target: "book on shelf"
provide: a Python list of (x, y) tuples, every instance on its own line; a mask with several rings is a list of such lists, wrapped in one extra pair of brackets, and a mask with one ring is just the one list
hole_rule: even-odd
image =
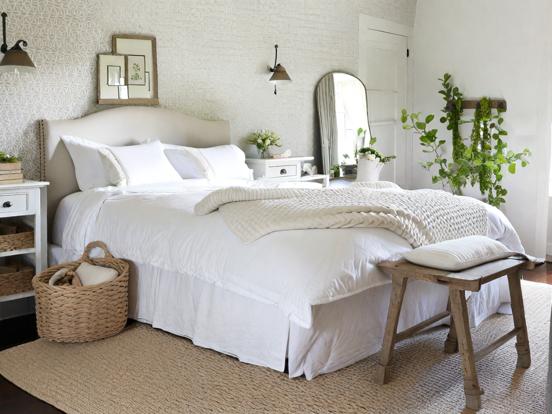
[(23, 180), (23, 173), (21, 172), (13, 172), (15, 173), (7, 174), (0, 174), (0, 184), (9, 184), (13, 183), (22, 182)]
[(20, 169), (18, 170), (0, 170), (0, 176), (5, 175), (7, 175), (16, 173), (20, 173), (24, 172)]

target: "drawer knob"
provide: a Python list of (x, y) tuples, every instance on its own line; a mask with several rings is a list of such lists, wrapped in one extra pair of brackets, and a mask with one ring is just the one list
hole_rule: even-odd
[(283, 167), (280, 171), (280, 175), (284, 175), (287, 174), (287, 170), (284, 168)]
[(2, 205), (3, 208), (8, 208), (12, 207), (12, 205), (11, 201), (5, 201)]

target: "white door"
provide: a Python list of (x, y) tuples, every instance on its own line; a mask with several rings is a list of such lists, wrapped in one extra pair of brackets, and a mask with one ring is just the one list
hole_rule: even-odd
[(409, 188), (408, 171), (410, 163), (411, 151), (411, 143), (407, 142), (405, 133), (400, 122), (400, 116), (402, 108), (407, 108), (407, 56), (408, 40), (406, 36), (389, 33), (372, 29), (361, 20), (359, 31), (359, 76), (366, 86), (368, 98), (368, 112), (371, 134), (377, 138), (375, 148), (386, 155), (396, 154), (397, 159), (384, 167), (381, 174), (381, 180), (392, 181), (405, 188)]

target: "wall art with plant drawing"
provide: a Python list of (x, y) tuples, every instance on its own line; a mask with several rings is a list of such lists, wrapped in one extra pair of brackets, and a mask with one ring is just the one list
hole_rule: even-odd
[[(504, 127), (504, 110), (492, 108), (490, 97), (485, 97), (480, 99), (472, 117), (465, 117), (463, 106), (464, 97), (459, 88), (453, 85), (451, 75), (446, 72), (441, 80), (442, 88), (439, 92), (445, 102), (440, 119), (441, 123), (446, 125), (451, 134), (452, 149), (450, 159), (446, 154), (447, 139), (438, 136), (440, 130), (429, 127), (435, 117), (434, 113), (423, 117), (421, 113), (409, 113), (403, 108), (401, 118), (404, 130), (412, 130), (418, 137), (424, 153), (431, 154), (434, 159), (421, 163), (422, 167), (435, 173), (432, 177), (432, 183), (441, 183), (444, 189), (448, 187), (454, 194), (461, 194), (466, 185), (478, 186), (481, 193), (489, 204), (498, 207), (506, 201), (504, 197), (508, 193), (501, 183), (506, 171), (515, 175), (518, 165), (524, 167), (528, 165), (528, 158), (531, 154), (527, 148), (520, 152), (509, 150), (504, 138), (508, 134)], [(463, 138), (461, 126), (470, 123), (472, 128), (469, 138)]]

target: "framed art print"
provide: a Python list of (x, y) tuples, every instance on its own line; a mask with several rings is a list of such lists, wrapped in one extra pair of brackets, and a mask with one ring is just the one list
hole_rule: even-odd
[(124, 55), (126, 59), (126, 83), (128, 90), (128, 99), (126, 104), (156, 105), (159, 103), (157, 87), (157, 68), (156, 41), (155, 37), (139, 35), (129, 35), (121, 34), (119, 35), (113, 35), (112, 42), (113, 42), (112, 49), (113, 53), (119, 55)]
[(110, 54), (99, 54), (97, 61), (97, 76), (98, 102), (118, 100), (121, 99), (121, 88), (126, 88), (125, 78), (126, 66), (126, 56)]

